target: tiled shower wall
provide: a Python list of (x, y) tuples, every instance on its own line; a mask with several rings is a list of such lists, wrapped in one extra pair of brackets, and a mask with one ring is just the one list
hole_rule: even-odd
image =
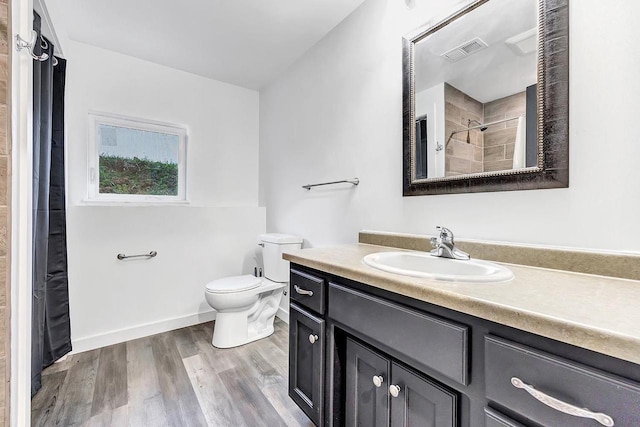
[(467, 143), (467, 131), (459, 132), (452, 136), (452, 132), (467, 128), (469, 118), (481, 122), (483, 118), (483, 104), (445, 82), (445, 134), (447, 138), (445, 165), (445, 176), (451, 176), (463, 174), (483, 172), (483, 135), (478, 129), (469, 131), (469, 137), (470, 143)]
[[(509, 169), (511, 169), (513, 165), (514, 146), (516, 137), (518, 120), (511, 120), (506, 122), (490, 126), (484, 133), (484, 152), (483, 163), (485, 172)], [(484, 122), (486, 123), (522, 115), (526, 114), (526, 91), (489, 102), (484, 104)]]
[[(446, 148), (446, 176), (511, 169), (513, 164), (513, 155), (518, 121), (514, 120), (489, 126), (487, 130), (483, 132), (477, 129), (466, 131), (469, 119), (487, 123), (522, 115), (526, 113), (526, 91), (492, 101), (483, 104), (449, 84), (445, 83), (445, 115), (447, 143)], [(453, 131), (462, 131), (452, 136)], [(473, 123), (470, 127), (478, 125)]]
[(10, 219), (10, 210), (9, 206), (10, 196), (10, 140), (8, 136), (8, 124), (9, 110), (8, 105), (9, 69), (9, 32), (8, 5), (7, 0), (0, 0), (0, 382), (0, 425), (8, 425), (9, 415), (8, 397), (10, 373), (8, 359), (10, 338), (9, 333), (10, 328), (8, 303), (9, 299), (9, 293), (8, 288), (9, 284), (8, 275), (10, 239), (8, 234)]

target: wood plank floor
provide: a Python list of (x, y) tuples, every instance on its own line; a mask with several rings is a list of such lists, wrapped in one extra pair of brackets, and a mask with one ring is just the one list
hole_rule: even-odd
[(70, 356), (65, 361), (52, 365), (43, 372), (43, 387), (32, 400), (32, 426), (177, 426), (249, 426), (300, 426), (309, 427), (313, 425), (287, 395), (288, 343), (288, 329), (285, 323), (276, 318), (274, 335), (238, 348), (224, 350), (215, 348), (210, 344), (213, 328), (212, 322), (172, 331)]

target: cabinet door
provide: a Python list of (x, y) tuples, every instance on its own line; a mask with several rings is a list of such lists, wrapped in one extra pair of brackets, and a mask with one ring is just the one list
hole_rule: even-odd
[(346, 348), (346, 426), (377, 427), (389, 427), (389, 396), (388, 389), (389, 383), (390, 361), (364, 346), (348, 338)]
[(323, 425), (322, 412), (324, 398), (324, 355), (325, 333), (325, 321), (292, 304), (290, 308), (289, 365), (289, 395), (317, 426)]
[(391, 383), (389, 387), (391, 398), (391, 427), (457, 427), (457, 395), (433, 381), (402, 367), (396, 363), (392, 363), (391, 374)]

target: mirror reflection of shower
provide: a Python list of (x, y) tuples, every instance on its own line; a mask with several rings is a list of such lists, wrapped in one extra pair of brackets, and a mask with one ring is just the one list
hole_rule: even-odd
[(413, 117), (429, 119), (425, 124), (416, 120), (416, 127), (421, 126), (421, 139), (412, 140), (413, 179), (428, 179), (455, 178), (470, 174), (491, 173), (538, 166), (537, 107), (537, 59), (538, 39), (537, 2), (533, 0), (512, 1), (506, 0), (490, 0), (461, 17), (446, 24), (415, 43), (412, 76), (414, 88), (413, 103)]
[[(416, 106), (423, 114), (417, 117), (416, 121), (414, 158), (415, 179), (450, 177), (460, 175), (518, 169), (537, 165), (537, 135), (536, 84), (531, 85), (524, 90), (514, 94), (484, 102), (478, 101), (450, 84), (445, 82), (416, 96)], [(435, 120), (440, 103), (443, 113), (441, 121)], [(425, 104), (419, 104), (424, 99), (429, 102)], [(527, 145), (527, 134), (530, 140)]]

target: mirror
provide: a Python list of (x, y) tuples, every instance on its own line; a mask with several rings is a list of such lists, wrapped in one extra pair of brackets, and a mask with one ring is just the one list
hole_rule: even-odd
[(546, 0), (481, 0), (472, 2), (463, 9), (438, 24), (423, 27), (404, 38), (403, 115), (404, 173), (404, 196), (416, 195), (568, 187), (568, 1)]

